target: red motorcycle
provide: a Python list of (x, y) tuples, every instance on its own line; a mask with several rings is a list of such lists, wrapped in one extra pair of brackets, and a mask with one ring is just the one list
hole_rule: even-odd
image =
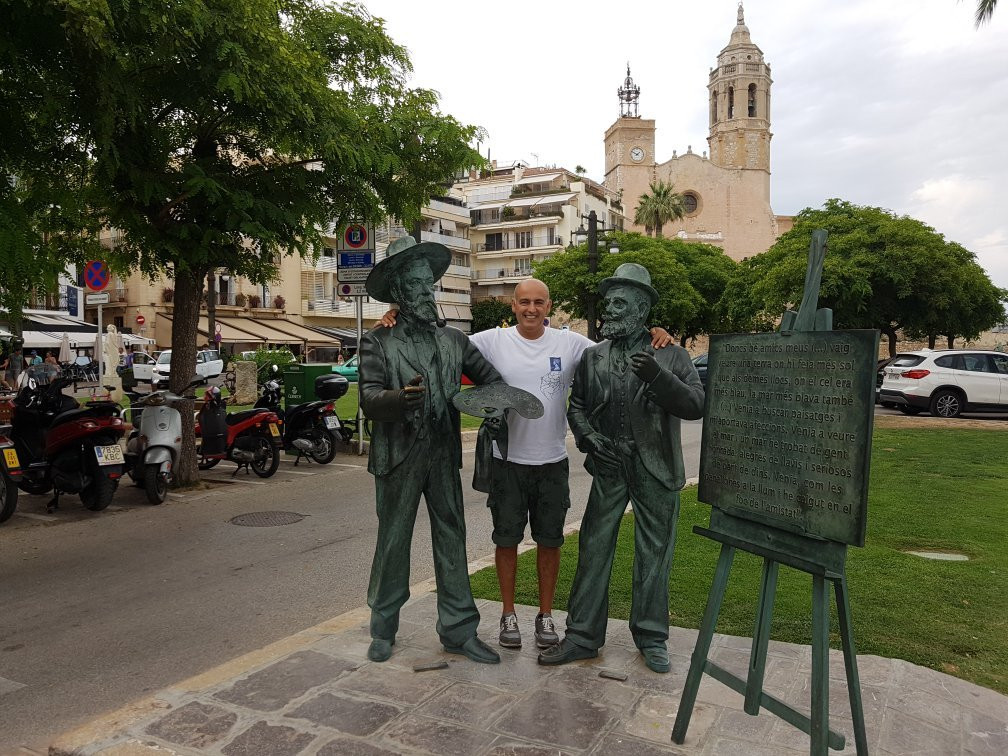
[(199, 411), (196, 426), (196, 438), (200, 440), (198, 452), (198, 466), (200, 470), (210, 469), (225, 459), (237, 463), (236, 474), (243, 466), (263, 478), (271, 477), (278, 469), (282, 444), (281, 421), (275, 413), (267, 409), (259, 408), (227, 414), (219, 387), (213, 386), (205, 391), (203, 407)]
[(22, 471), (19, 487), (29, 494), (42, 494), (54, 489), (55, 495), (46, 508), (51, 512), (58, 507), (60, 493), (77, 493), (88, 510), (97, 511), (105, 509), (110, 503), (123, 473), (124, 456), (118, 441), (126, 431), (119, 405), (110, 401), (92, 401), (82, 406), (61, 391), (73, 382), (69, 376), (57, 376), (45, 369), (30, 368), (27, 384), (14, 399), (11, 437)]

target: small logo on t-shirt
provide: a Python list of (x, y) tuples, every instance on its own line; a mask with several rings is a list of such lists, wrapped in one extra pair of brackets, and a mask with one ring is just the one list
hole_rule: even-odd
[(550, 370), (553, 372), (558, 372), (562, 371), (561, 362), (561, 358), (558, 356), (550, 357)]

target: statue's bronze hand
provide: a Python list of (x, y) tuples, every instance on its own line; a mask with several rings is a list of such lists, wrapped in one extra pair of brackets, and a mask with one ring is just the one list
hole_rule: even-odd
[(647, 352), (639, 352), (634, 354), (630, 357), (632, 370), (642, 382), (649, 383), (657, 377), (660, 371), (660, 367), (652, 354)]
[(413, 411), (422, 408), (426, 389), (422, 384), (423, 380), (422, 376), (417, 375), (407, 383), (399, 393), (400, 399), (406, 412)]
[(619, 460), (613, 442), (603, 434), (595, 432), (590, 434), (587, 438), (587, 442), (592, 456), (603, 467), (612, 469), (618, 466)]

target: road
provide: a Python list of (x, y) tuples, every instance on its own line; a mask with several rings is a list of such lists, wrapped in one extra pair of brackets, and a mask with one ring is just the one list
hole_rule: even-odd
[[(229, 462), (204, 474), (212, 489), (175, 495), (162, 507), (147, 506), (141, 491), (125, 482), (106, 512), (87, 513), (76, 498), (67, 496), (57, 513), (46, 515), (46, 497), (20, 495), (18, 513), (0, 528), (0, 755), (22, 746), (43, 754), (53, 737), (148, 694), (366, 603), (366, 588), (375, 537), (373, 481), (362, 458), (340, 455), (330, 466), (294, 466), (286, 459), (275, 477), (265, 482), (243, 474), (231, 479)], [(468, 450), (463, 471), (469, 559), (492, 553), (490, 519), (484, 495), (470, 489), (473, 454)], [(422, 507), (414, 534), (412, 582), (432, 577), (429, 522)], [(582, 468), (582, 456), (567, 439), (571, 460), (571, 507), (568, 522), (579, 522), (592, 480)], [(280, 527), (241, 527), (228, 522), (239, 514), (278, 510), (306, 515), (300, 522)], [(687, 476), (697, 476), (701, 421), (683, 423)]]

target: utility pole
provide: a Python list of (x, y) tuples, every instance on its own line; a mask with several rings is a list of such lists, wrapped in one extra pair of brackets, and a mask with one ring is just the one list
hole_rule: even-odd
[[(593, 275), (597, 272), (598, 258), (598, 224), (596, 210), (591, 210), (588, 215), (588, 234), (587, 238), (588, 250), (588, 272)], [(588, 338), (596, 342), (598, 341), (597, 316), (597, 309), (598, 295), (594, 288), (589, 293), (586, 309), (587, 331)]]

